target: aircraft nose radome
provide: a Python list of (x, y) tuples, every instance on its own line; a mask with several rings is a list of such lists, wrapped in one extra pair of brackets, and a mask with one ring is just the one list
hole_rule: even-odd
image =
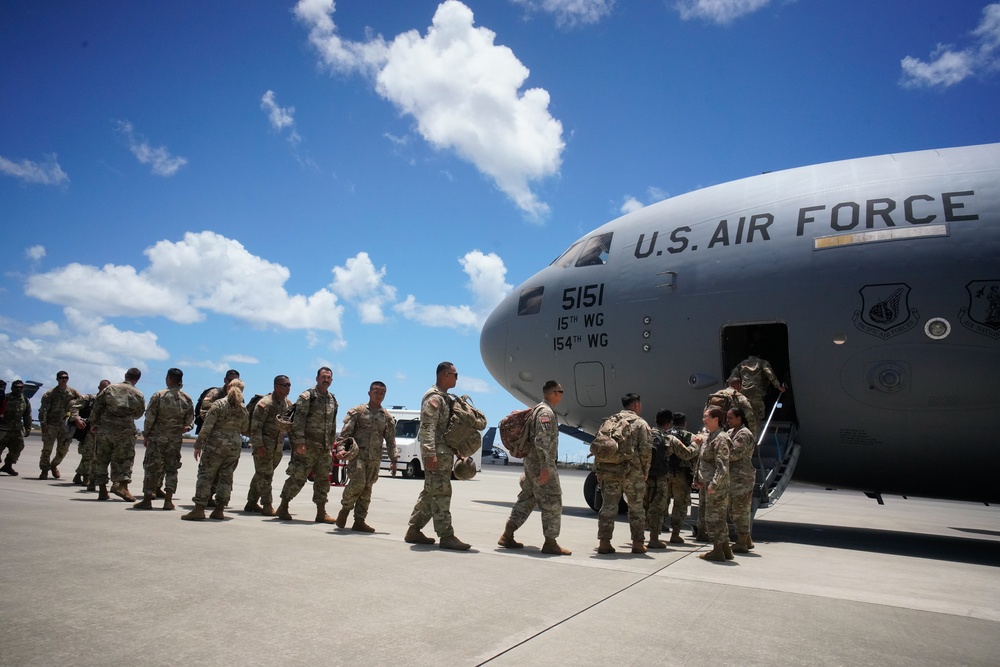
[(506, 364), (505, 364), (509, 318), (511, 313), (511, 299), (507, 298), (499, 304), (487, 319), (482, 329), (480, 341), (481, 356), (486, 367), (497, 382), (506, 389), (508, 385), (506, 378)]

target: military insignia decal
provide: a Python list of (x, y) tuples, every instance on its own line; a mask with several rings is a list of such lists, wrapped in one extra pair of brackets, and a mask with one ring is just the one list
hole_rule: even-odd
[(884, 340), (906, 332), (916, 326), (919, 313), (915, 308), (911, 310), (907, 302), (910, 289), (907, 284), (898, 283), (893, 284), (867, 285), (859, 291), (862, 298), (862, 308), (854, 313), (853, 320), (859, 330)]
[(996, 340), (1000, 339), (1000, 280), (980, 280), (967, 283), (966, 288), (969, 298), (969, 306), (959, 309), (959, 318), (963, 325), (968, 329)]

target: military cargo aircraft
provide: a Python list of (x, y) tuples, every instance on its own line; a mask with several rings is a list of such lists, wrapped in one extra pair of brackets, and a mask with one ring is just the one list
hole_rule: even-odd
[(608, 415), (621, 410), (619, 398), (630, 391), (641, 395), (648, 422), (662, 406), (688, 414), (690, 431), (699, 428), (707, 395), (722, 387), (732, 368), (751, 353), (767, 359), (788, 387), (761, 442), (762, 501), (774, 500), (790, 477), (831, 487), (860, 489), (881, 501), (881, 493), (990, 502), (1000, 501), (1000, 296), (1000, 143), (869, 157), (772, 172), (684, 194), (625, 215), (580, 238), (548, 266), (517, 287), (489, 316), (481, 335), (481, 354), (492, 376), (516, 398), (529, 405), (540, 401), (544, 381), (557, 378), (566, 392), (558, 410), (564, 429), (587, 438)]

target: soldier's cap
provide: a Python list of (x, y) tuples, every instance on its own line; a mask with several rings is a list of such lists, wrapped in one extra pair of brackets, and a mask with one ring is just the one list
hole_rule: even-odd
[(461, 480), (469, 480), (475, 477), (477, 473), (475, 461), (470, 455), (470, 457), (461, 459), (454, 464), (453, 471), (456, 479)]
[(24, 384), (22, 380), (14, 380), (11, 384), (12, 387), (18, 386), (22, 386), (22, 388)]
[(69, 374), (65, 371), (59, 371), (56, 376), (57, 380), (65, 379), (69, 379)]
[(225, 376), (225, 380), (228, 381), (233, 379), (240, 378), (240, 374), (237, 370), (231, 369), (226, 372)]

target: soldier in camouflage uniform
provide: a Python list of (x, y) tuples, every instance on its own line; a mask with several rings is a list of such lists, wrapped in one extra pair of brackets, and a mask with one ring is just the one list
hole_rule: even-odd
[(633, 553), (645, 553), (645, 511), (643, 507), (648, 471), (651, 460), (651, 436), (649, 426), (640, 416), (642, 408), (641, 398), (636, 394), (628, 393), (622, 399), (623, 410), (617, 415), (628, 422), (622, 441), (617, 442), (619, 450), (626, 458), (623, 463), (614, 464), (595, 462), (595, 471), (602, 490), (602, 506), (599, 512), (598, 529), (599, 546), (596, 551), (600, 554), (615, 553), (611, 540), (621, 498), (623, 493), (627, 501)]
[[(370, 504), (373, 485), (377, 482), (381, 466), (382, 445), (384, 441), (391, 463), (391, 471), (395, 473), (398, 456), (395, 440), (395, 419), (382, 406), (386, 391), (386, 384), (376, 380), (369, 387), (369, 402), (350, 409), (345, 417), (343, 427), (337, 442), (336, 457), (343, 461), (354, 455), (354, 460), (348, 462), (349, 470), (349, 481), (342, 495), (342, 507), (336, 520), (337, 526), (342, 529), (346, 527), (346, 521), (352, 509), (354, 510), (354, 522), (350, 530), (371, 533), (375, 530), (365, 522)], [(344, 445), (346, 438), (353, 438), (355, 445), (359, 450), (356, 454), (349, 454)]]
[(24, 437), (30, 434), (32, 424), (30, 403), (28, 398), (23, 395), (24, 382), (20, 380), (14, 380), (11, 384), (11, 393), (6, 395), (2, 417), (0, 421), (0, 454), (4, 449), (8, 450), (4, 463), (0, 471), (12, 476), (19, 476), (12, 466), (17, 462), (24, 445)]
[(93, 470), (96, 452), (96, 435), (89, 430), (89, 421), (97, 395), (104, 389), (111, 384), (110, 380), (104, 379), (99, 384), (97, 392), (93, 394), (85, 394), (70, 404), (69, 419), (78, 429), (75, 437), (80, 438), (80, 431), (84, 432), (78, 446), (78, 452), (81, 458), (73, 479), (74, 484), (87, 485), (90, 492), (96, 490), (93, 479), (94, 474)]
[(279, 519), (290, 521), (289, 503), (296, 496), (307, 481), (309, 473), (313, 473), (313, 500), (317, 507), (315, 522), (332, 524), (336, 520), (327, 514), (326, 507), (330, 485), (330, 474), (332, 466), (332, 452), (335, 442), (338, 405), (335, 397), (329, 390), (333, 378), (332, 369), (322, 366), (318, 371), (314, 388), (302, 393), (296, 401), (290, 436), (293, 450), (281, 496), (282, 500), (276, 514)]
[(741, 391), (741, 384), (739, 379), (730, 378), (727, 382), (727, 387), (712, 394), (709, 399), (706, 409), (712, 404), (722, 408), (724, 415), (729, 409), (737, 407), (742, 409), (747, 416), (747, 425), (755, 437), (759, 436), (760, 423), (756, 416), (756, 412), (748, 399)]
[[(65, 371), (58, 371), (57, 376), (57, 386), (44, 394), (41, 401), (38, 415), (42, 430), (42, 449), (39, 462), (40, 472), (39, 479), (47, 479), (50, 470), (54, 478), (59, 479), (60, 473), (57, 467), (66, 455), (73, 437), (67, 430), (66, 423), (71, 403), (81, 397), (78, 391), (68, 386), (69, 374)], [(53, 444), (56, 448), (56, 454), (52, 456)]]
[(450, 407), (454, 397), (447, 392), (457, 385), (458, 373), (453, 363), (441, 361), (436, 370), (436, 383), (422, 397), (418, 439), (425, 473), (424, 486), (412, 511), (407, 532), (404, 537), (405, 542), (413, 544), (433, 544), (435, 540), (423, 534), (422, 529), (432, 519), (434, 528), (440, 539), (440, 548), (455, 550), (468, 550), (471, 545), (463, 542), (454, 535), (450, 506), (452, 493), (450, 477), (454, 462), (454, 451), (445, 443), (444, 435), (449, 423)]
[(759, 437), (759, 432), (755, 425), (763, 422), (766, 416), (766, 407), (764, 402), (767, 392), (767, 383), (771, 384), (774, 388), (783, 393), (785, 389), (784, 385), (779, 381), (769, 362), (759, 357), (751, 355), (734, 368), (729, 378), (730, 383), (737, 379), (740, 383), (736, 388), (747, 398), (752, 408), (753, 414), (747, 411), (747, 425), (754, 434)]
[(705, 489), (706, 504), (705, 517), (708, 536), (713, 543), (713, 551), (700, 555), (703, 559), (711, 561), (731, 560), (733, 556), (729, 543), (727, 517), (729, 507), (730, 485), (729, 460), (732, 442), (721, 426), (725, 413), (717, 406), (710, 406), (703, 415), (704, 422), (708, 435), (702, 448), (695, 483), (697, 487)]
[(195, 444), (195, 460), (199, 462), (194, 501), (195, 505), (191, 512), (182, 516), (181, 520), (198, 521), (206, 519), (204, 511), (214, 486), (216, 490), (216, 504), (209, 518), (217, 520), (224, 520), (224, 510), (230, 498), (233, 484), (233, 474), (239, 462), (242, 443), (242, 434), (248, 423), (248, 413), (243, 402), (244, 382), (235, 378), (229, 384), (226, 396), (215, 401), (209, 409)]
[[(224, 383), (222, 387), (215, 387), (210, 389), (203, 395), (198, 403), (195, 407), (196, 413), (196, 434), (200, 433), (209, 410), (216, 401), (227, 396), (229, 386), (231, 381), (240, 378), (240, 373), (234, 369), (228, 369), (224, 377)], [(216, 484), (213, 481), (211, 488), (208, 507), (215, 507)]]
[(520, 479), (520, 491), (498, 544), (504, 548), (519, 549), (524, 545), (515, 540), (514, 532), (524, 524), (536, 506), (540, 507), (544, 542), (541, 549), (542, 553), (557, 555), (571, 555), (570, 551), (560, 547), (557, 541), (561, 527), (562, 493), (556, 464), (558, 460), (558, 421), (553, 409), (562, 401), (563, 389), (557, 381), (549, 380), (543, 386), (543, 401), (536, 405), (531, 416), (528, 439), (533, 444), (524, 459), (524, 472)]
[[(293, 404), (287, 397), (290, 392), (290, 379), (285, 375), (279, 375), (274, 378), (272, 392), (258, 400), (250, 416), (250, 435), (255, 471), (249, 486), (247, 501), (244, 511), (254, 513), (260, 513), (266, 516), (275, 516), (272, 487), (274, 472), (282, 460), (284, 437), (291, 427), (291, 422), (286, 419)], [(258, 499), (263, 505), (257, 504)]]
[(755, 448), (755, 441), (753, 435), (746, 425), (746, 416), (740, 408), (733, 408), (728, 411), (727, 416), (728, 434), (732, 442), (730, 457), (730, 513), (737, 532), (737, 541), (732, 550), (736, 553), (748, 553), (752, 545), (750, 539), (752, 495), (756, 478), (756, 470), (753, 465), (752, 458)]
[(182, 389), (183, 372), (176, 368), (169, 368), (165, 380), (167, 387), (153, 394), (148, 403), (143, 434), (143, 443), (146, 449), (143, 464), (144, 471), (143, 500), (135, 505), (135, 509), (152, 509), (152, 500), (163, 483), (165, 490), (164, 510), (174, 510), (172, 499), (177, 489), (178, 477), (177, 472), (181, 465), (182, 435), (192, 428), (194, 420), (194, 407), (192, 399)]
[[(683, 478), (682, 460), (688, 460), (697, 455), (697, 449), (685, 444), (672, 432), (673, 414), (669, 409), (659, 410), (656, 416), (657, 425), (652, 432), (654, 451), (654, 463), (651, 465), (647, 482), (646, 517), (650, 535), (647, 548), (666, 548), (666, 543), (659, 539), (664, 519), (668, 514), (670, 499), (674, 500), (674, 514), (678, 514), (678, 507), (685, 508), (684, 502), (690, 495), (690, 484), (682, 487), (677, 482), (678, 477)], [(655, 449), (658, 445), (658, 441), (662, 443), (664, 460), (657, 469)]]
[(693, 473), (692, 465), (697, 463), (699, 447), (692, 443), (693, 434), (686, 430), (686, 416), (682, 413), (677, 412), (673, 414), (670, 434), (681, 443), (671, 451), (670, 468), (667, 474), (668, 495), (673, 504), (670, 514), (672, 532), (669, 540), (670, 544), (685, 544), (680, 534), (680, 530), (687, 516), (690, 502)]
[(107, 485), (109, 477), (108, 470), (110, 464), (112, 487), (111, 492), (129, 502), (136, 501), (128, 489), (134, 460), (136, 435), (135, 420), (142, 416), (145, 410), (144, 395), (134, 387), (142, 373), (136, 368), (131, 368), (126, 372), (124, 382), (110, 385), (98, 394), (90, 417), (91, 431), (96, 435), (96, 453), (93, 479), (100, 488), (98, 500), (109, 500)]

